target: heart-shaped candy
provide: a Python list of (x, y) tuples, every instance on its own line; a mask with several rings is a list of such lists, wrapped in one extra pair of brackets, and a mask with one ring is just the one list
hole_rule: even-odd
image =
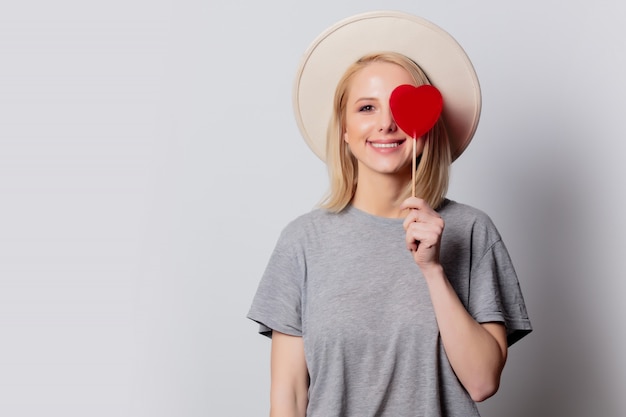
[(400, 85), (394, 89), (390, 97), (390, 108), (394, 119), (397, 125), (406, 133), (416, 139), (427, 133), (435, 124), (440, 116), (443, 106), (443, 99), (438, 89), (430, 85), (422, 85), (418, 87), (410, 85)]

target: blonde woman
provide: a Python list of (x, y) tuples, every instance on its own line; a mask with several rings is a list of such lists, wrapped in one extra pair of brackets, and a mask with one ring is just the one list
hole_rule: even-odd
[[(480, 109), (480, 93), (472, 66), (457, 42), (439, 28), (417, 17), (391, 12), (377, 12), (346, 19), (321, 35), (308, 52), (298, 73), (295, 92), (296, 117), (307, 142), (329, 165), (330, 191), (322, 206), (294, 220), (282, 231), (247, 316), (260, 324), (260, 332), (272, 338), (270, 416), (347, 417), (478, 416), (476, 404), (497, 392), (509, 346), (532, 330), (513, 265), (499, 233), (486, 213), (446, 198), (450, 163), (464, 150), (474, 134)], [(442, 91), (445, 112), (433, 129), (415, 141), (418, 162), (413, 173), (413, 140), (396, 125), (388, 102), (392, 91), (401, 84), (420, 85), (431, 83)], [(320, 85), (319, 73), (328, 73), (327, 65), (337, 65), (332, 88)], [(411, 197), (413, 174), (416, 179), (416, 197)], [(347, 48), (359, 58), (345, 57)], [(333, 108), (329, 116), (323, 109)]]

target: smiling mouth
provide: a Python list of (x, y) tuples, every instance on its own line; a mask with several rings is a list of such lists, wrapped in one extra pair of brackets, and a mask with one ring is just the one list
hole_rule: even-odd
[(369, 142), (372, 147), (381, 149), (386, 148), (395, 148), (401, 145), (405, 142), (405, 138), (401, 140), (394, 141), (388, 142), (390, 141), (384, 142), (373, 142), (371, 141)]

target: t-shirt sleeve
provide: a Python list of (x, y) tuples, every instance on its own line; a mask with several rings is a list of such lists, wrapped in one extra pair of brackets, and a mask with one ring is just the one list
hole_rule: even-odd
[(247, 317), (259, 324), (259, 333), (271, 337), (272, 330), (295, 336), (302, 336), (302, 289), (304, 278), (304, 260), (300, 246), (295, 243), (291, 237), (288, 230), (284, 230), (281, 235), (273, 252), (258, 287)]
[(509, 347), (533, 330), (529, 319), (517, 276), (508, 252), (502, 240), (498, 239), (488, 248), (484, 254), (474, 265), (471, 272), (470, 282), (469, 307), (470, 312), (479, 323), (493, 322), (503, 322), (507, 331), (507, 340)]

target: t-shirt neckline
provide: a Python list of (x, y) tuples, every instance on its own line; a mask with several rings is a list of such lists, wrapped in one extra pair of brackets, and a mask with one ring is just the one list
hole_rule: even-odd
[(344, 211), (346, 215), (350, 216), (369, 223), (375, 225), (382, 225), (386, 226), (393, 225), (401, 225), (405, 219), (401, 218), (391, 218), (374, 215), (364, 211), (350, 204), (346, 207)]

